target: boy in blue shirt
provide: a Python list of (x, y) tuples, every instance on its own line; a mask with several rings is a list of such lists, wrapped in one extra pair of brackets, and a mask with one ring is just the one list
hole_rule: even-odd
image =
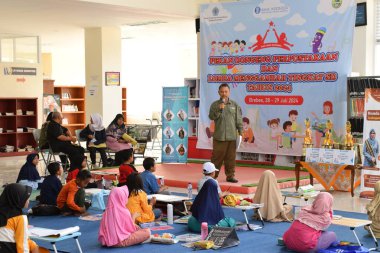
[(168, 191), (168, 187), (164, 185), (159, 186), (157, 182), (157, 180), (154, 174), (153, 174), (156, 170), (155, 164), (155, 160), (153, 158), (149, 157), (144, 159), (143, 164), (145, 171), (140, 174), (141, 177), (143, 182), (144, 191), (145, 191), (147, 195), (158, 194), (165, 194), (170, 195), (170, 192)]

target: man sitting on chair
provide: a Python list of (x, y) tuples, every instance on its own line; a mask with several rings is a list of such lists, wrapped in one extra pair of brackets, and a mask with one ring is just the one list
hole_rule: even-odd
[(77, 168), (78, 164), (76, 163), (81, 163), (80, 158), (82, 158), (84, 154), (84, 150), (81, 146), (74, 145), (70, 142), (76, 142), (76, 138), (71, 136), (67, 128), (61, 126), (62, 121), (62, 117), (60, 112), (53, 112), (52, 116), (52, 120), (49, 124), (47, 130), (47, 138), (53, 152), (61, 152), (67, 154), (70, 160), (70, 168)]

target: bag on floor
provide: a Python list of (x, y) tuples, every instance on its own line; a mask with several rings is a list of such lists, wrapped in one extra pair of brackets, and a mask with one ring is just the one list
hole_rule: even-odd
[(368, 253), (369, 251), (370, 250), (362, 246), (357, 246), (343, 245), (339, 245), (337, 246), (332, 246), (328, 248), (323, 250), (319, 250), (318, 253)]
[(51, 216), (60, 214), (60, 210), (57, 206), (51, 205), (41, 204), (32, 208), (32, 214), (30, 215), (37, 216)]

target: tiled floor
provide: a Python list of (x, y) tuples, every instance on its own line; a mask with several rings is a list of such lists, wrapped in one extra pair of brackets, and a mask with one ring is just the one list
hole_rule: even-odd
[[(360, 199), (358, 196), (360, 191), (356, 190), (355, 196), (351, 197), (350, 193), (346, 192), (342, 192), (332, 191), (334, 198), (334, 209), (339, 210), (365, 213), (365, 205), (370, 201), (365, 199)], [(25, 157), (7, 157), (3, 158), (0, 158), (0, 185), (7, 183), (15, 182), (20, 168), (25, 162)], [(303, 200), (291, 198), (287, 198), (286, 202), (289, 204), (300, 205), (306, 204), (307, 203)], [(39, 165), (39, 170), (41, 175), (44, 175), (44, 165), (42, 160)], [(174, 192), (186, 192), (186, 189), (176, 188), (174, 189), (170, 189)], [(324, 188), (318, 184), (315, 186), (317, 190), (321, 190)], [(293, 188), (285, 190), (293, 191), (296, 189)], [(152, 156), (158, 156), (157, 151)], [(137, 163), (142, 163), (138, 158)]]

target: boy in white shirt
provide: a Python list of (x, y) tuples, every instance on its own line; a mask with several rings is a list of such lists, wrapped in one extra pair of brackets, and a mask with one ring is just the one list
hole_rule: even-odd
[(207, 162), (203, 164), (203, 172), (204, 176), (198, 181), (198, 191), (199, 193), (203, 185), (207, 180), (211, 179), (215, 181), (217, 183), (218, 193), (221, 198), (222, 196), (222, 192), (218, 182), (215, 178), (214, 180), (215, 174), (215, 171), (219, 171), (215, 166), (214, 164), (210, 162)]

